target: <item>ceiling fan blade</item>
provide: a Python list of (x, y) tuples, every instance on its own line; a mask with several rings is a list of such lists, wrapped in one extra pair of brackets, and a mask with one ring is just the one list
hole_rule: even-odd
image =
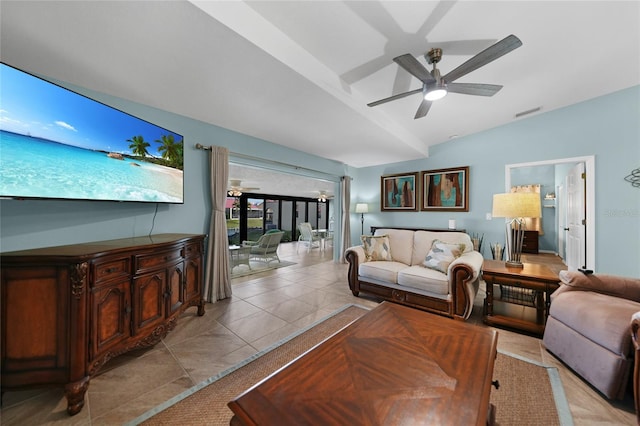
[(408, 72), (426, 84), (433, 84), (435, 81), (434, 77), (428, 71), (413, 55), (409, 54), (405, 54), (392, 59), (394, 61)]
[(430, 108), (431, 108), (432, 102), (427, 100), (423, 99), (415, 114), (414, 119), (422, 118), (422, 117), (426, 116)]
[(443, 79), (448, 83), (452, 82), (461, 77), (497, 59), (522, 45), (521, 39), (513, 35), (510, 35), (484, 50), (443, 76)]
[(423, 89), (421, 87), (420, 89), (416, 89), (411, 91), (402, 93), (386, 98), (376, 101), (367, 104), (367, 106), (371, 107), (375, 106), (391, 101), (398, 99), (399, 99), (418, 93), (422, 93)]
[(486, 84), (470, 83), (449, 83), (447, 86), (447, 91), (451, 93), (455, 93), (471, 95), (484, 96), (492, 96), (498, 92), (503, 86), (501, 85)]

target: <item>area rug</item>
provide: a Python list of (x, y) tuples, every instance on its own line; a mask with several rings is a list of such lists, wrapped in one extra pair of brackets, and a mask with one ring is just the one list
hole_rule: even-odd
[[(244, 391), (366, 313), (368, 309), (355, 305), (348, 305), (329, 317), (253, 356), (234, 367), (199, 384), (131, 421), (127, 425), (170, 425), (178, 423), (185, 425), (228, 425), (233, 414), (226, 404)], [(510, 425), (572, 425), (572, 419), (557, 369), (539, 364), (511, 354), (498, 353), (494, 369), (494, 377), (500, 381), (499, 389), (492, 388), (491, 401), (496, 407), (496, 423), (501, 426)]]
[(239, 265), (234, 267), (231, 272), (231, 279), (235, 278), (247, 276), (260, 273), (271, 270), (285, 267), (294, 265), (297, 263), (288, 261), (281, 260), (280, 262), (274, 261), (268, 263), (259, 261), (250, 261), (250, 268), (246, 265)]

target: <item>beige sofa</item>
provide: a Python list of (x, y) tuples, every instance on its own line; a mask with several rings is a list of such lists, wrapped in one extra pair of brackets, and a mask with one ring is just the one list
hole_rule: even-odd
[(551, 352), (608, 398), (624, 398), (633, 361), (633, 349), (630, 329), (633, 315), (640, 311), (640, 279), (601, 274), (586, 275), (577, 271), (560, 271), (561, 286), (551, 295), (551, 304), (543, 338), (543, 343), (547, 350)]
[[(369, 239), (365, 238), (363, 245), (351, 247), (345, 253), (345, 257), (349, 264), (348, 278), (350, 290), (356, 297), (361, 293), (372, 295), (378, 298), (395, 302), (462, 320), (467, 319), (471, 313), (479, 285), (479, 280), (483, 259), (482, 255), (474, 249), (470, 238), (465, 232), (416, 230), (412, 229), (380, 228), (375, 230), (376, 244), (382, 247), (381, 253), (371, 253), (371, 247), (366, 247)], [(451, 259), (451, 264), (438, 256), (447, 254), (448, 247), (460, 255)]]

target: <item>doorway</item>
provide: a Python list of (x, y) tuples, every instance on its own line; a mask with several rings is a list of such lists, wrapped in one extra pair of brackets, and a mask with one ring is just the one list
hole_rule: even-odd
[[(578, 208), (583, 210), (584, 223), (582, 222), (584, 229), (583, 243), (574, 241), (571, 245), (566, 245), (567, 235), (561, 235), (566, 232), (566, 217), (576, 213), (569, 210), (573, 207), (568, 204), (567, 190), (564, 184), (558, 185), (554, 192), (557, 197), (557, 225), (559, 234), (557, 252), (566, 262), (570, 261), (572, 265), (566, 264), (571, 270), (580, 267), (595, 269), (595, 156), (587, 156), (525, 163), (505, 165), (505, 191), (509, 192), (512, 185), (512, 177), (520, 168), (529, 167), (544, 167), (555, 166), (556, 170), (562, 171), (562, 177), (559, 181), (564, 182), (564, 176), (568, 176), (570, 167), (577, 164), (584, 164), (584, 197)], [(574, 260), (568, 259), (585, 259), (579, 264), (573, 264)]]

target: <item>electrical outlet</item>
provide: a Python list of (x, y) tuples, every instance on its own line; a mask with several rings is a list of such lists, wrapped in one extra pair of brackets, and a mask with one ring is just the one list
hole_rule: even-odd
[(490, 213), (486, 213), (486, 219), (487, 221), (492, 220), (492, 214)]

